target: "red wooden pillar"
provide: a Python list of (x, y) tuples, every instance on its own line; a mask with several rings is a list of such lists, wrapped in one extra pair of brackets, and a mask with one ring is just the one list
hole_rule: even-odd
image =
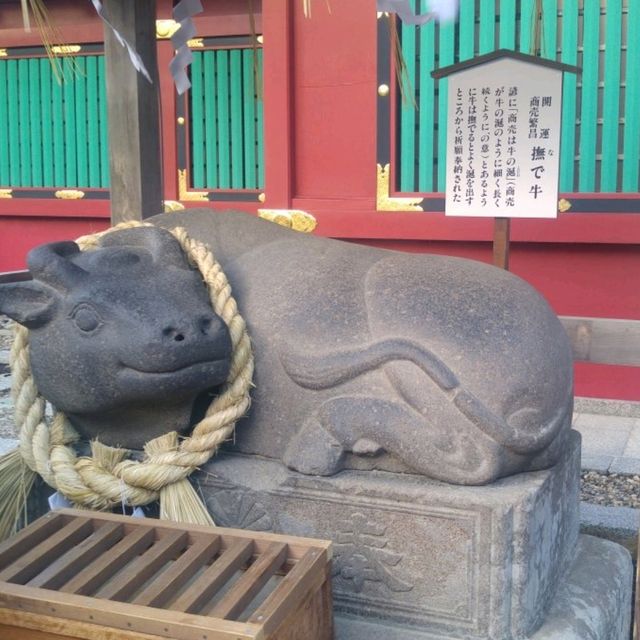
[[(173, 78), (169, 71), (169, 65), (175, 53), (170, 37), (157, 40), (157, 52), (159, 72), (161, 119), (162, 171), (165, 200), (178, 200), (177, 164), (177, 126), (182, 126), (177, 123), (176, 108), (176, 102), (177, 98)], [(173, 20), (172, 10), (173, 6), (172, 0), (157, 0), (157, 20)]]
[(265, 187), (266, 205), (271, 208), (290, 208), (293, 189), (294, 174), (292, 156), (293, 143), (292, 72), (292, 0), (282, 0), (278, 2), (262, 2), (264, 44), (263, 81), (265, 156)]

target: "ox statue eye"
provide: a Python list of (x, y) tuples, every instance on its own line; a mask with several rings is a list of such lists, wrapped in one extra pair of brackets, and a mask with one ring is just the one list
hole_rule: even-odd
[(86, 303), (82, 303), (75, 308), (71, 315), (72, 320), (79, 329), (84, 332), (94, 332), (102, 323), (102, 319), (96, 310), (90, 305)]

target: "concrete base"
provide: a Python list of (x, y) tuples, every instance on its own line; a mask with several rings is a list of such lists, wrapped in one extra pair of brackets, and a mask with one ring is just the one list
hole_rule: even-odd
[(514, 476), (483, 487), (454, 486), (414, 475), (377, 471), (346, 471), (331, 477), (314, 477), (292, 472), (278, 462), (250, 456), (223, 455), (207, 466), (199, 478), (208, 508), (219, 525), (332, 539), (334, 543), (334, 599), (336, 613), (359, 616), (361, 621), (377, 618), (384, 624), (401, 625), (404, 635), (410, 627), (435, 637), (481, 640), (519, 640), (530, 637), (548, 618), (553, 603), (558, 603), (557, 587), (571, 569), (578, 545), (579, 435), (574, 433), (564, 457), (553, 469)]
[[(631, 626), (631, 590), (633, 571), (631, 557), (627, 551), (614, 543), (589, 536), (580, 536), (574, 564), (559, 586), (547, 616), (541, 628), (525, 639), (528, 640), (628, 640)], [(455, 638), (466, 640), (469, 636), (436, 635), (413, 628), (338, 614), (335, 619), (335, 640), (451, 640)], [(496, 640), (502, 640), (501, 636), (495, 636)]]

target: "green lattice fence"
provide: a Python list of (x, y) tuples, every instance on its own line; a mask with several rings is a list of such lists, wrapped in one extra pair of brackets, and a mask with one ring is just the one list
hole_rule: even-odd
[[(639, 188), (640, 154), (640, 0), (541, 0), (542, 19), (536, 32), (536, 0), (478, 0), (461, 2), (459, 19), (454, 23), (440, 25), (433, 22), (419, 28), (401, 24), (399, 31), (403, 51), (408, 67), (408, 80), (416, 96), (416, 106), (399, 100), (399, 114), (397, 147), (399, 191), (428, 193), (445, 191), (447, 79), (434, 83), (430, 75), (432, 70), (502, 48), (531, 53), (581, 67), (582, 75), (565, 74), (561, 137), (560, 190), (564, 192), (637, 192)], [(413, 0), (416, 11), (426, 11), (426, 0)]]
[[(191, 179), (193, 187), (211, 189), (261, 189), (264, 182), (263, 151), (263, 116), (262, 103), (256, 92), (256, 76), (260, 77), (262, 66), (262, 49), (236, 48), (193, 51), (194, 59), (191, 66), (190, 123)], [(254, 55), (258, 57), (254, 66)]]
[(44, 51), (30, 49), (28, 57), (13, 57), (15, 49), (5, 58), (0, 58), (0, 186), (16, 188), (57, 187), (108, 188), (109, 181), (104, 60), (102, 55), (75, 56), (72, 61), (67, 57), (61, 66), (62, 74), (56, 74)]

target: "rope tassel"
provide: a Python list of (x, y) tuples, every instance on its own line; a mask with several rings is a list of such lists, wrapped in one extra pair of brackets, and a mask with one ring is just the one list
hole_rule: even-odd
[(186, 478), (175, 483), (169, 484), (163, 487), (160, 492), (160, 518), (170, 520), (194, 524), (214, 526), (214, 522), (206, 508), (200, 497), (189, 480)]
[(28, 467), (18, 449), (16, 449), (0, 457), (0, 541), (4, 540), (26, 524), (27, 518), (27, 499), (35, 480), (36, 474)]

